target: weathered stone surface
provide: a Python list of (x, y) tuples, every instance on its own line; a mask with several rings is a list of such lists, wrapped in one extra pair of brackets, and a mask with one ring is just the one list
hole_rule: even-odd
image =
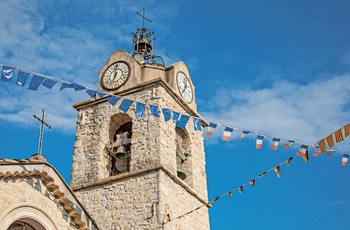
[[(189, 120), (184, 130), (176, 127), (176, 123), (172, 119), (165, 121), (161, 109), (165, 108), (184, 114), (197, 116), (195, 100), (185, 103), (179, 95), (175, 79), (177, 71), (181, 71), (189, 76), (187, 68), (184, 63), (180, 62), (166, 68), (140, 64), (122, 51), (116, 51), (109, 59), (100, 72), (100, 76), (107, 67), (115, 61), (122, 60), (130, 64), (131, 74), (130, 79), (121, 87), (112, 93), (120, 93), (123, 98), (113, 106), (107, 102), (107, 98), (97, 99), (79, 103), (73, 106), (78, 110), (78, 117), (71, 178), (71, 187), (98, 223), (104, 229), (209, 229), (208, 211), (206, 207), (194, 212), (185, 219), (175, 220), (165, 225), (165, 216), (169, 213), (172, 217), (183, 214), (206, 203), (207, 199), (207, 191), (205, 165), (205, 157), (202, 131), (194, 131), (193, 119)], [(114, 150), (108, 146), (114, 145), (116, 132), (122, 127), (131, 122), (131, 137), (130, 158), (128, 170), (117, 175), (112, 171)], [(118, 108), (124, 98), (147, 104), (144, 118), (135, 116), (136, 104), (134, 102), (126, 114)], [(181, 148), (186, 159), (182, 165), (187, 177), (183, 180), (177, 177), (176, 146), (177, 135), (181, 137)], [(153, 116), (150, 111), (149, 104), (159, 106), (159, 117)]]

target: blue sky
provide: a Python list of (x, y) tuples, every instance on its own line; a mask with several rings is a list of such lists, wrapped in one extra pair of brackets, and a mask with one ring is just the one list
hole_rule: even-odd
[[(350, 108), (350, 22), (348, 14), (350, 3), (344, 0), (326, 1), (234, 1), (110, 1), (37, 1), (13, 0), (0, 2), (0, 63), (16, 66), (68, 81), (73, 81), (93, 89), (97, 88), (98, 72), (113, 51), (121, 49), (131, 52), (132, 43), (131, 34), (143, 23), (136, 13), (146, 7), (146, 14), (152, 21), (147, 27), (156, 33), (155, 54), (162, 56), (167, 66), (182, 59), (187, 65), (195, 85), (198, 110), (202, 117), (222, 123), (275, 136), (313, 144), (349, 122)], [(331, 156), (311, 157), (307, 164), (299, 157), (293, 159), (289, 167), (281, 166), (281, 178), (277, 178), (274, 171), (257, 180), (254, 187), (245, 186), (243, 194), (234, 193), (232, 197), (224, 197), (218, 200), (210, 210), (210, 229), (348, 229), (348, 215), (350, 211), (350, 165), (341, 168), (342, 153), (350, 152), (350, 143), (348, 139), (334, 147), (339, 152)], [(32, 118), (32, 114), (40, 115), (41, 108), (45, 108), (47, 122), (54, 128), (44, 134), (43, 153), (69, 183), (77, 114), (72, 107), (73, 103), (88, 99), (87, 94), (74, 92), (69, 90), (61, 91), (55, 86), (51, 91), (42, 87), (36, 92), (11, 84), (0, 82), (0, 129), (3, 135), (0, 141), (0, 157), (11, 158), (26, 158), (37, 152), (39, 124)], [(212, 136), (205, 138), (209, 200), (241, 185), (265, 171), (295, 155), (298, 145), (286, 150), (281, 146), (275, 151), (269, 149), (270, 140), (266, 139), (262, 149), (255, 149), (255, 135), (248, 135), (242, 142), (238, 142), (240, 133), (234, 132), (229, 143), (221, 140), (222, 129), (217, 129)]]

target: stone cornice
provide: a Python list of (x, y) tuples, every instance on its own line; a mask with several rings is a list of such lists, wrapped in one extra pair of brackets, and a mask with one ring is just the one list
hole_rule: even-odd
[(197, 193), (184, 182), (182, 180), (175, 176), (169, 171), (160, 165), (159, 167), (154, 168), (137, 172), (133, 173), (128, 172), (113, 176), (103, 180), (82, 185), (78, 186), (72, 187), (71, 188), (74, 192), (88, 188), (91, 188), (99, 186), (104, 185), (118, 181), (123, 180), (134, 177), (153, 172), (156, 172), (160, 170), (167, 174), (173, 181), (182, 187), (204, 205), (208, 205), (208, 203), (209, 202), (197, 195)]

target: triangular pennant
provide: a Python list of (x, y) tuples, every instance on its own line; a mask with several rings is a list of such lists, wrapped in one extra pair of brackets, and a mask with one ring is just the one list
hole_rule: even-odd
[(49, 89), (51, 89), (57, 82), (58, 81), (48, 78), (47, 78), (43, 81), (42, 86), (43, 86)]
[(342, 129), (338, 129), (335, 133), (335, 138), (337, 143), (338, 143), (344, 140), (344, 135), (343, 137)]
[(63, 82), (60, 88), (60, 91), (67, 88), (74, 88), (74, 84), (73, 86), (74, 83), (67, 83)]
[(283, 143), (283, 146), (287, 149), (296, 141), (290, 140), (286, 141)]
[(254, 179), (248, 182), (248, 183), (253, 186), (255, 185), (255, 180)]
[(125, 113), (127, 113), (127, 112), (133, 103), (134, 102), (133, 100), (125, 99), (121, 102), (121, 103), (119, 107), (119, 109)]
[(17, 80), (16, 84), (20, 86), (24, 86), (29, 75), (30, 74), (22, 71), (19, 71), (18, 73)]
[(219, 196), (215, 198), (210, 202), (212, 203), (216, 202), (220, 197), (221, 196)]
[(106, 94), (107, 96), (107, 94), (103, 92), (98, 91), (96, 92), (100, 99), (101, 98), (103, 98)]
[(110, 97), (107, 101), (107, 102), (113, 106), (120, 100), (120, 97), (116, 96), (114, 96), (114, 95)]
[(350, 123), (348, 123), (348, 124), (344, 126), (345, 137), (349, 136), (350, 134)]
[(256, 147), (257, 149), (261, 149), (262, 147), (264, 136), (260, 135), (257, 135), (256, 143)]
[(230, 139), (230, 137), (233, 131), (233, 129), (229, 127), (225, 127), (222, 138), (222, 140), (229, 141)]
[(171, 119), (171, 111), (169, 109), (165, 108), (162, 109), (162, 110), (164, 117), (165, 122), (166, 122)]
[(159, 117), (158, 108), (158, 106), (154, 105), (148, 105), (150, 106), (151, 114), (156, 117)]
[(301, 155), (304, 161), (304, 162), (308, 162), (309, 160), (308, 151), (307, 149), (306, 153), (305, 153)]
[(305, 162), (307, 162), (309, 160), (308, 151), (309, 146), (305, 145), (301, 145), (297, 153), (297, 155), (302, 157)]
[(259, 174), (260, 177), (264, 176), (267, 172), (264, 172), (262, 173)]
[(238, 190), (241, 195), (243, 192), (243, 187), (241, 186), (237, 188), (239, 189)]
[(344, 153), (342, 159), (342, 164), (340, 165), (345, 166), (346, 166), (349, 156), (349, 154)]
[(45, 78), (41, 76), (34, 75), (33, 78), (32, 78), (28, 88), (30, 90), (36, 91)]
[(86, 87), (75, 83), (72, 83), (72, 85), (75, 91), (78, 91), (86, 89)]
[(334, 142), (333, 136), (331, 133), (330, 135), (326, 137), (327, 145), (328, 143), (329, 148), (331, 148), (335, 145)]
[(286, 162), (285, 162), (287, 166), (290, 166), (290, 163), (293, 158), (292, 156), (291, 159), (290, 157), (287, 161), (286, 159)]
[(202, 130), (201, 123), (201, 119), (196, 117), (193, 117), (194, 129), (196, 131)]
[(210, 122), (209, 125), (208, 130), (207, 128), (206, 136), (210, 136), (213, 132), (217, 126), (217, 124)]
[(280, 177), (280, 166), (276, 166), (274, 169), (275, 173), (276, 171), (276, 175), (279, 179)]
[(143, 118), (145, 115), (145, 111), (146, 105), (143, 103), (137, 102), (136, 105), (135, 115), (138, 117), (139, 117)]
[(171, 220), (169, 212), (168, 215), (167, 213), (165, 220), (166, 218), (166, 222), (170, 222)]
[(271, 143), (270, 148), (273, 150), (277, 150), (278, 149), (279, 141), (280, 143), (280, 138), (273, 138)]
[(182, 114), (179, 120), (176, 125), (178, 127), (184, 129), (190, 117), (186, 115)]
[(174, 123), (177, 123), (179, 119), (180, 115), (180, 113), (179, 112), (171, 111), (172, 119)]
[(96, 93), (96, 91), (89, 89), (87, 89), (86, 92), (91, 98), (95, 97)]
[(3, 65), (2, 73), (1, 77), (1, 81), (6, 82), (10, 82), (14, 74), (14, 68), (7, 66)]
[(249, 131), (244, 131), (246, 130), (242, 131), (242, 133), (239, 139), (239, 141), (242, 141), (245, 136), (251, 132)]
[(232, 192), (230, 191), (228, 192), (227, 193), (228, 196), (232, 196)]
[(323, 139), (318, 142), (318, 143), (321, 153), (324, 153), (326, 150), (326, 144), (324, 139)]

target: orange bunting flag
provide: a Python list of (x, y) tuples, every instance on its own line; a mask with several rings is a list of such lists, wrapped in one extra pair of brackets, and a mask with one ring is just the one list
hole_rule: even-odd
[(276, 171), (276, 175), (279, 179), (280, 177), (280, 167), (278, 166), (277, 165), (274, 169), (275, 173)]
[(241, 185), (238, 189), (239, 193), (242, 194), (243, 192), (243, 187)]
[(289, 166), (291, 161), (293, 158), (292, 156), (291, 158), (290, 158), (285, 162), (287, 166)]
[(326, 150), (326, 144), (324, 139), (323, 139), (318, 142), (318, 143), (321, 153), (324, 153)]
[(166, 222), (172, 221), (171, 220), (169, 212), (166, 216)]
[(253, 186), (254, 186), (255, 182), (254, 178), (253, 180), (249, 181), (249, 184)]
[(313, 153), (313, 156), (318, 157), (320, 156), (320, 148), (319, 147), (315, 147), (315, 149)]
[(338, 143), (342, 141), (344, 141), (344, 137), (342, 131), (342, 129), (338, 129), (335, 133), (335, 138), (337, 143)]
[(331, 133), (330, 135), (326, 137), (327, 145), (328, 143), (329, 148), (331, 148), (335, 145), (334, 142), (333, 136)]
[(350, 123), (344, 126), (345, 136), (346, 137), (350, 135)]

